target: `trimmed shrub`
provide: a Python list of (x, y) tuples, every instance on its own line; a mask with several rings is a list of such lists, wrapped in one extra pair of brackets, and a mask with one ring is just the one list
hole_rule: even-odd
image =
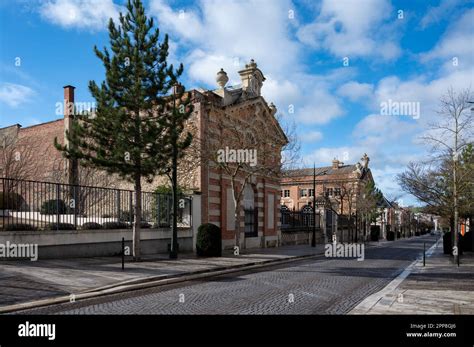
[(51, 199), (53, 200), (48, 200), (43, 202), (41, 206), (40, 213), (43, 214), (47, 215), (56, 214), (66, 214), (67, 212), (67, 207), (64, 201), (63, 200)]
[(474, 249), (474, 243), (473, 236), (474, 232), (470, 231), (472, 232), (467, 232), (463, 237), (462, 235), (460, 240), (461, 242), (461, 246), (463, 251), (471, 251), (471, 253)]
[(36, 231), (37, 229), (37, 227), (30, 224), (9, 224), (5, 225), (5, 230), (8, 231)]
[(221, 256), (222, 252), (222, 242), (221, 229), (215, 225), (210, 223), (199, 225), (196, 243), (196, 250), (198, 256)]
[(76, 227), (73, 225), (75, 224), (67, 223), (50, 223), (45, 226), (45, 230), (76, 230)]
[(451, 232), (445, 232), (443, 236), (443, 253), (446, 254), (451, 254), (452, 250), (451, 251), (452, 246), (452, 243)]
[(379, 239), (380, 230), (380, 226), (371, 226), (370, 235), (371, 241), (378, 241)]
[(5, 192), (0, 192), (0, 210), (16, 210), (20, 209), (24, 202), (24, 200), (22, 196), (16, 193), (10, 193), (6, 194)]
[(89, 230), (102, 229), (102, 225), (98, 223), (94, 222), (87, 222), (82, 225), (81, 229), (85, 230)]
[(127, 210), (124, 210), (120, 212), (119, 222), (133, 222), (134, 220), (134, 213)]
[(388, 231), (386, 237), (387, 241), (394, 241), (395, 237), (395, 233), (392, 231)]
[(103, 229), (124, 229), (129, 228), (129, 225), (127, 223), (121, 222), (104, 222), (102, 226)]

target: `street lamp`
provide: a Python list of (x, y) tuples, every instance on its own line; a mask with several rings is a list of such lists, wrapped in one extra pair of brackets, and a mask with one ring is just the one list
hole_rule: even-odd
[(313, 164), (313, 223), (312, 234), (311, 247), (316, 247), (316, 197), (316, 177), (321, 175), (326, 174), (326, 171), (323, 171), (317, 175), (316, 175), (315, 164)]

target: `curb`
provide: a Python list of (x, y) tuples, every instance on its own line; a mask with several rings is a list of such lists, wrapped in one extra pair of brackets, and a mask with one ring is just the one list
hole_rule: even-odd
[[(378, 291), (372, 294), (365, 298), (360, 302), (347, 313), (349, 315), (364, 315), (371, 314), (370, 312), (379, 302), (382, 299), (388, 294), (394, 292), (400, 285), (413, 271), (419, 263), (423, 261), (423, 257), (424, 256), (420, 255), (411, 263), (406, 267), (384, 287)], [(426, 256), (430, 257), (434, 251), (438, 246), (438, 244), (441, 238), (434, 242), (432, 246), (426, 251)]]
[[(322, 253), (290, 257), (288, 258), (268, 260), (237, 265), (220, 267), (216, 268), (196, 271), (179, 275), (168, 275), (151, 277), (126, 281), (88, 290), (74, 295), (74, 301), (87, 299), (152, 287), (156, 287), (204, 278), (213, 277), (225, 274), (238, 272), (262, 268), (274, 265), (289, 263), (301, 260), (319, 257), (325, 253)], [(0, 307), (0, 314), (15, 312), (57, 304), (71, 302), (71, 295), (63, 296), (16, 304)]]

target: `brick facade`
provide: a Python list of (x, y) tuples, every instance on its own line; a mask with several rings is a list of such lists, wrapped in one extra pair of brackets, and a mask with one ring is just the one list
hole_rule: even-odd
[[(239, 120), (246, 120), (248, 124), (242, 130), (243, 136), (249, 133), (256, 137), (266, 134), (266, 140), (272, 152), (265, 157), (272, 158), (276, 169), (280, 166), (281, 149), (287, 140), (275, 117), (276, 108), (272, 105), (269, 106), (260, 94), (260, 89), (265, 78), (253, 61), (240, 72), (243, 85), (239, 88), (224, 88), (225, 83), (218, 82), (221, 88), (213, 91), (193, 90), (187, 92), (193, 103), (194, 111), (188, 123), (188, 130), (194, 134), (194, 143), (199, 148), (201, 144), (212, 139), (224, 115)], [(230, 189), (230, 178), (215, 166), (209, 158), (203, 157), (198, 162), (189, 164), (185, 158), (180, 166), (180, 185), (186, 192), (197, 191), (202, 194), (201, 203), (202, 223), (213, 223), (221, 227), (224, 247), (234, 246), (235, 233), (229, 213)], [(67, 168), (71, 165), (54, 147), (53, 142), (56, 137), (59, 143), (64, 144), (64, 133), (70, 123), (70, 117), (65, 106), (65, 118), (59, 120), (23, 128), (17, 126), (19, 138), (26, 138), (35, 149), (34, 161), (38, 169), (36, 175), (30, 179), (44, 181), (52, 181), (71, 182), (71, 171)], [(249, 181), (253, 194), (253, 202), (246, 201), (256, 210), (257, 236), (247, 237), (241, 232), (242, 247), (267, 247), (279, 245), (279, 205), (280, 183), (278, 175), (254, 174)], [(158, 177), (151, 183), (143, 182), (143, 190), (152, 191), (159, 185), (168, 183), (167, 177)], [(134, 189), (131, 184), (116, 178), (106, 184), (110, 186), (127, 189)], [(67, 85), (64, 89), (65, 104), (74, 101), (74, 87)], [(239, 206), (241, 231), (245, 228), (243, 203)], [(102, 179), (90, 185), (104, 186)], [(84, 169), (79, 167), (79, 178)], [(226, 73), (222, 71), (217, 75), (222, 77)], [(259, 161), (268, 159), (259, 157)], [(191, 152), (188, 157), (194, 157)], [(252, 195), (248, 190), (248, 196)]]

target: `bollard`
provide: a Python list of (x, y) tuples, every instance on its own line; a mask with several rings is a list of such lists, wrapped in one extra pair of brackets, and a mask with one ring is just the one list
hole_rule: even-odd
[(124, 265), (125, 249), (125, 241), (123, 236), (122, 238), (122, 253), (121, 251), (122, 257), (122, 270), (124, 270)]
[(424, 241), (423, 246), (424, 246), (423, 249), (423, 266), (425, 266), (425, 259), (426, 257), (425, 252), (426, 254), (425, 247), (426, 243)]

